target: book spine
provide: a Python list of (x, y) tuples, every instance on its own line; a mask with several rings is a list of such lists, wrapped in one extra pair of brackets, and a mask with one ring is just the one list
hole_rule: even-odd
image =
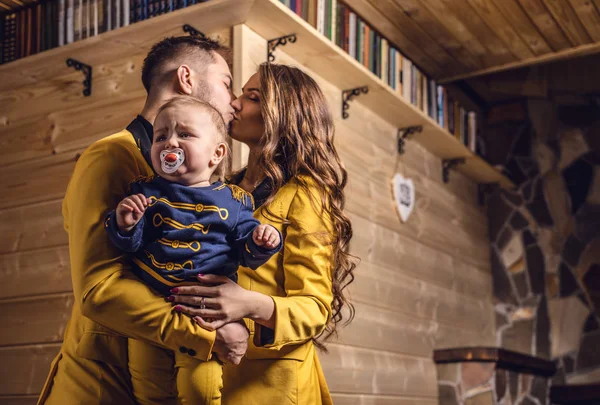
[(6, 18), (7, 14), (3, 15), (0, 15), (0, 64), (6, 63), (5, 62), (5, 48), (6, 22)]
[[(131, 19), (130, 12), (131, 8), (130, 4), (130, 0), (123, 0), (122, 7), (122, 26), (128, 26), (130, 23), (130, 17)], [(162, 6), (162, 1), (161, 4)]]
[(468, 113), (469, 129), (469, 143), (468, 147), (471, 152), (476, 153), (476, 149), (477, 127), (477, 116), (475, 112), (471, 111)]
[(318, 5), (317, 14), (317, 29), (320, 33), (324, 35), (325, 31), (324, 30), (325, 8), (325, 0), (318, 0), (317, 5)]
[(74, 20), (74, 10), (75, 0), (67, 0), (66, 5), (66, 13), (65, 28), (65, 32), (66, 44), (72, 43), (74, 40), (74, 26), (73, 28)]
[(356, 45), (357, 43), (357, 23), (356, 14), (352, 12), (349, 12), (349, 53), (352, 58), (357, 59)]
[(396, 88), (397, 92), (401, 95), (403, 94), (403, 58), (400, 52), (401, 51), (396, 50), (396, 70), (397, 74), (396, 79)]
[(331, 0), (331, 4), (330, 29), (330, 38), (333, 43), (336, 43), (337, 39), (336, 33), (337, 17), (337, 0)]
[(381, 40), (381, 66), (380, 70), (381, 74), (381, 78), (384, 82), (385, 83), (389, 85), (389, 70), (388, 59), (389, 49), (387, 46), (387, 42), (388, 41), (383, 38)]

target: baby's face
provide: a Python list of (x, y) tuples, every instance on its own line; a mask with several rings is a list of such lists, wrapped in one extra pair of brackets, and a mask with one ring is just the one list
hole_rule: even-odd
[(167, 180), (190, 186), (194, 186), (201, 182), (208, 181), (220, 161), (217, 151), (218, 147), (221, 143), (217, 132), (209, 114), (201, 109), (192, 105), (176, 105), (161, 111), (156, 118), (154, 125), (154, 137), (151, 152), (152, 163), (156, 173)]

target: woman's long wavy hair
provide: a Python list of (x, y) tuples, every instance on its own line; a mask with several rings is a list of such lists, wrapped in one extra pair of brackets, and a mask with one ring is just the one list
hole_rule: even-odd
[[(283, 65), (263, 63), (258, 70), (260, 78), (261, 108), (265, 131), (261, 141), (263, 148), (258, 164), (263, 168), (272, 185), (271, 194), (263, 206), (268, 207), (278, 190), (290, 179), (299, 174), (308, 175), (316, 186), (320, 196), (321, 207), (315, 207), (330, 217), (334, 233), (333, 245), (334, 257), (332, 280), (333, 288), (332, 316), (323, 333), (319, 336), (319, 340), (326, 340), (336, 333), (337, 326), (344, 318), (342, 311), (343, 307), (350, 314), (344, 324), (350, 323), (354, 316), (354, 307), (349, 301), (344, 290), (354, 279), (353, 272), (356, 266), (356, 258), (348, 253), (349, 245), (352, 235), (352, 227), (350, 221), (343, 211), (345, 200), (344, 191), (347, 181), (347, 174), (334, 145), (334, 128), (333, 119), (326, 100), (317, 83), (307, 74), (296, 68)], [(300, 186), (308, 190), (308, 185), (303, 183), (301, 178), (296, 178)], [(323, 344), (315, 340), (314, 343), (321, 349), (326, 350)]]

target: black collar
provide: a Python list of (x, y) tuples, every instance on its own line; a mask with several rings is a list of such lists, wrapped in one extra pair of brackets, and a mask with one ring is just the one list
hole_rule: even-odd
[(152, 142), (153, 126), (145, 118), (140, 115), (138, 115), (126, 128), (133, 136), (137, 145), (149, 166), (152, 168), (152, 164), (150, 152)]
[[(270, 178), (265, 178), (251, 193), (254, 199), (255, 209), (257, 209), (264, 204), (270, 195), (272, 190)], [(245, 174), (246, 170), (245, 168), (228, 179), (228, 182), (237, 185), (241, 182)]]

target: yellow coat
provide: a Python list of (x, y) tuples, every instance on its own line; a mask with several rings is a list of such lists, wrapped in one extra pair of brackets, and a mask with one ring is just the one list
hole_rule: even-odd
[[(71, 272), (75, 302), (60, 352), (52, 364), (49, 376), (39, 400), (38, 404), (134, 404), (127, 364), (127, 337), (139, 339), (175, 351), (183, 347), (194, 349), (196, 359), (209, 360), (216, 333), (204, 330), (186, 316), (172, 311), (172, 305), (136, 278), (129, 268), (129, 258), (112, 246), (103, 227), (105, 215), (125, 196), (130, 181), (139, 175), (148, 176), (152, 173), (130, 131), (125, 130), (92, 144), (78, 160), (63, 203), (64, 224), (69, 236)], [(127, 128), (133, 131), (144, 131), (141, 122), (135, 121)]]
[(225, 365), (224, 376), (223, 405), (282, 405), (293, 404), (308, 405), (331, 404), (332, 402), (314, 345), (311, 339), (321, 333), (331, 316), (333, 248), (330, 241), (332, 232), (330, 223), (320, 211), (320, 201), (310, 179), (302, 177), (309, 185), (309, 191), (300, 188), (297, 181), (293, 179), (281, 188), (269, 207), (273, 214), (292, 222), (286, 226), (268, 214), (264, 206), (255, 211), (255, 217), (262, 223), (268, 223), (276, 227), (284, 237), (284, 248), (256, 271), (245, 268), (239, 270), (239, 284), (244, 288), (271, 296), (275, 302), (276, 324), (270, 342), (261, 345), (261, 334), (266, 339), (268, 329), (249, 321), (251, 335), (247, 354), (239, 366)]

